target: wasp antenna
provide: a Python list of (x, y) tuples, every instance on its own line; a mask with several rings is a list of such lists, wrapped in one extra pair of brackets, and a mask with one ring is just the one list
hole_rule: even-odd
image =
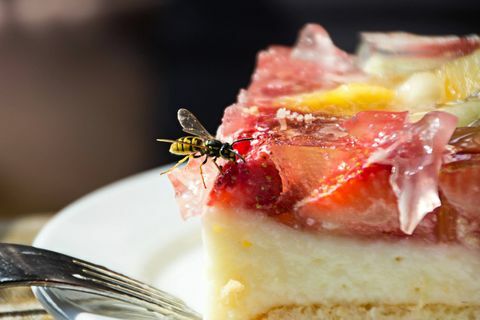
[(160, 142), (173, 143), (177, 142), (176, 140), (166, 139), (156, 139), (156, 141)]
[(253, 138), (242, 138), (244, 139), (240, 139), (235, 141), (231, 144), (232, 146), (236, 144), (237, 143), (245, 141), (250, 141), (255, 139)]

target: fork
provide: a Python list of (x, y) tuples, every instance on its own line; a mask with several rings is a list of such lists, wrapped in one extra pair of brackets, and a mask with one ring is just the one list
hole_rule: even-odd
[[(49, 287), (68, 292), (81, 293), (77, 296), (64, 295), (72, 299), (73, 304), (88, 312), (110, 316), (129, 315), (126, 319), (133, 319), (132, 314), (137, 314), (139, 319), (201, 320), (201, 315), (187, 306), (183, 301), (166, 292), (162, 291), (101, 266), (65, 255), (51, 251), (28, 246), (12, 244), (0, 244), (0, 286), (34, 286)], [(83, 298), (83, 294), (87, 294), (89, 298)]]

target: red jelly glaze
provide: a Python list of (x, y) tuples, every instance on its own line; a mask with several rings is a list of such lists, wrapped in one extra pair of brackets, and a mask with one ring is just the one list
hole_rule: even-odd
[[(251, 147), (251, 144), (249, 140), (244, 140), (246, 141), (242, 141), (236, 142), (234, 143), (233, 147), (239, 154), (244, 155), (248, 153)], [(243, 136), (242, 138), (238, 138), (240, 139), (244, 139)], [(247, 139), (246, 136), (245, 139)]]
[[(391, 166), (387, 165), (376, 165), (360, 170), (349, 178), (348, 182), (343, 184), (330, 195), (320, 198), (318, 202), (312, 202), (300, 210), (295, 206), (305, 197), (305, 193), (285, 192), (280, 173), (272, 160), (269, 147), (273, 144), (278, 146), (291, 145), (270, 121), (273, 117), (269, 114), (265, 119), (261, 116), (257, 118), (255, 129), (250, 129), (240, 134), (237, 139), (252, 137), (256, 140), (236, 143), (233, 147), (245, 158), (246, 163), (239, 159), (236, 163), (230, 162), (225, 163), (222, 173), (217, 178), (210, 195), (208, 205), (218, 205), (259, 211), (286, 225), (303, 229), (313, 229), (324, 228), (323, 224), (342, 226), (333, 232), (343, 234), (355, 234), (368, 237), (406, 237), (399, 229), (396, 201), (388, 182)], [(445, 237), (446, 231), (450, 234), (455, 225), (450, 225), (452, 219), (438, 218), (438, 214), (432, 213), (427, 215), (415, 231), (412, 237), (428, 241), (444, 240), (457, 241), (454, 235)], [(373, 131), (392, 132), (400, 128), (404, 114), (376, 113), (379, 128)], [(366, 134), (372, 127), (364, 128), (361, 124), (341, 120), (346, 130), (357, 129), (349, 133), (364, 140), (373, 140)], [(444, 208), (450, 207), (449, 214), (463, 214), (464, 209), (448, 206), (448, 201), (453, 201), (451, 194), (447, 192), (442, 200), (445, 204)], [(296, 127), (292, 124), (288, 126), (298, 135), (310, 134), (310, 130), (317, 131), (316, 124), (310, 127)], [(330, 142), (342, 143), (341, 151), (350, 145), (349, 138), (337, 137)], [(315, 148), (324, 148), (335, 153), (335, 148), (325, 139)], [(384, 207), (375, 209), (374, 203), (380, 201), (384, 203)], [(370, 115), (366, 113), (353, 120), (360, 121)], [(322, 126), (331, 122), (323, 120), (318, 126)], [(444, 189), (445, 182), (443, 178), (439, 188)], [(299, 161), (305, 161), (301, 154), (297, 154)], [(377, 122), (369, 120), (370, 125)], [(317, 161), (316, 166), (322, 165)]]

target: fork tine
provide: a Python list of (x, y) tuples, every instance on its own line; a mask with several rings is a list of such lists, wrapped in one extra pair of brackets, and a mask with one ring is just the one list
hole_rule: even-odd
[(181, 301), (164, 292), (137, 281), (136, 281), (121, 274), (116, 273), (101, 267), (76, 260), (75, 263), (83, 267), (83, 271), (91, 280), (115, 290), (119, 292), (134, 296), (138, 299), (159, 306), (163, 310), (167, 310), (170, 312), (179, 313), (190, 317), (194, 315), (199, 317), (200, 315), (191, 309)]
[(163, 301), (167, 300), (173, 305), (183, 308), (185, 307), (185, 303), (184, 303), (179, 299), (172, 296), (167, 293), (123, 275), (93, 264), (90, 264), (83, 261), (74, 260), (73, 262), (87, 269), (100, 274), (108, 277), (112, 280), (121, 282), (132, 289), (141, 291), (148, 295), (151, 295), (157, 297)]
[(85, 272), (93, 272), (98, 276), (105, 280), (109, 280), (114, 281), (118, 284), (124, 285), (130, 289), (142, 292), (143, 293), (151, 298), (157, 298), (163, 303), (167, 302), (172, 305), (180, 309), (184, 309), (187, 306), (182, 301), (172, 296), (167, 293), (130, 278), (126, 276), (119, 273), (113, 272), (109, 270), (102, 267), (91, 264), (86, 263), (82, 261), (76, 260), (73, 262), (83, 267)]
[(109, 281), (104, 281), (100, 279), (89, 279), (102, 287), (109, 289), (107, 290), (117, 292), (118, 295), (125, 295), (131, 300), (132, 298), (137, 299), (149, 310), (156, 311), (160, 313), (165, 316), (171, 316), (175, 318), (172, 318), (178, 320), (182, 319), (186, 319), (190, 320), (193, 316), (197, 317), (198, 315), (189, 311), (175, 308), (165, 304), (165, 303), (150, 299), (130, 289), (115, 285), (115, 284)]
[(122, 294), (126, 294), (132, 296), (149, 304), (153, 304), (154, 309), (160, 308), (163, 313), (167, 312), (175, 314), (180, 313), (184, 315), (191, 315), (191, 313), (186, 310), (185, 311), (185, 307), (174, 306), (167, 301), (163, 299), (153, 298), (149, 295), (138, 291), (138, 289), (127, 286), (124, 282), (120, 282), (115, 279), (99, 273), (93, 272), (89, 270), (85, 270), (86, 275), (89, 277), (89, 280)]

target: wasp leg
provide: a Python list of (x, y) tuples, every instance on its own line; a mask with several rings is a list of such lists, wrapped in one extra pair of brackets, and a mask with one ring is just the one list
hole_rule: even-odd
[(237, 151), (233, 150), (233, 153), (245, 163), (246, 162), (244, 157), (239, 153)]
[(215, 157), (213, 160), (214, 163), (218, 170), (222, 173), (223, 173), (223, 169), (222, 166), (218, 165), (218, 163), (216, 162), (218, 158), (219, 157)]
[(173, 166), (165, 171), (161, 172), (160, 174), (162, 175), (170, 172), (175, 169), (180, 165), (186, 161), (190, 158), (192, 157), (192, 155), (188, 155), (186, 156), (180, 160)]
[(200, 168), (200, 173), (202, 178), (202, 182), (205, 189), (207, 188), (206, 185), (204, 178), (203, 172), (203, 168), (201, 167), (207, 163), (208, 159), (208, 155), (206, 155), (204, 161), (201, 163)]

